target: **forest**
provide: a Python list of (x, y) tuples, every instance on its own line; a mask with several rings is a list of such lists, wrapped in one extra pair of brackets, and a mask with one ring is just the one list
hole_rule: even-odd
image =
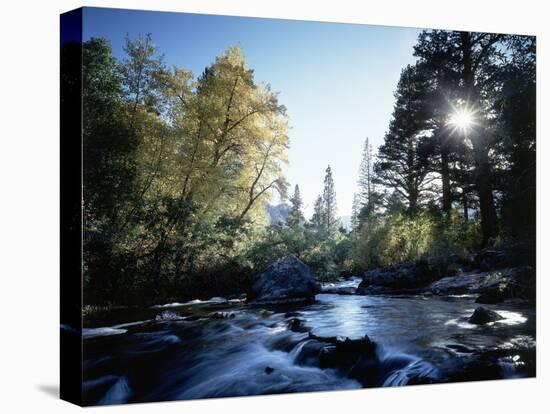
[[(424, 30), (414, 46), (415, 63), (403, 68), (394, 92), (395, 104), (383, 143), (376, 151), (367, 137), (362, 148), (346, 149), (362, 153), (350, 226), (345, 228), (339, 217), (333, 173), (328, 159), (325, 176), (318, 179), (320, 191), (311, 217), (305, 217), (299, 183), (289, 184), (283, 173), (289, 146), (289, 113), (269, 85), (256, 81), (241, 46), (229, 47), (197, 76), (185, 68), (167, 65), (151, 34), (126, 40), (124, 60), (115, 58), (108, 39), (93, 38), (80, 45), (67, 43), (61, 48), (62, 70), (76, 53), (82, 53), (83, 123), (84, 304), (92, 306), (151, 305), (170, 301), (236, 295), (247, 291), (254, 277), (275, 261), (291, 253), (308, 265), (320, 281), (331, 281), (343, 275), (359, 274), (374, 268), (425, 260), (447, 270), (455, 257), (465, 257), (490, 246), (528, 246), (534, 264), (536, 228), (536, 44), (535, 37), (436, 30)], [(290, 206), (285, 222), (270, 223), (265, 208), (277, 196)], [(61, 73), (62, 88), (74, 82), (69, 72)]]

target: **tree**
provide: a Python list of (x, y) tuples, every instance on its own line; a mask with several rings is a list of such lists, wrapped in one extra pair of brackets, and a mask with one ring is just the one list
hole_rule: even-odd
[(360, 202), (360, 198), (357, 192), (353, 196), (352, 209), (350, 221), (351, 227), (352, 230), (356, 229), (359, 223), (359, 218), (360, 206), (361, 206)]
[(426, 126), (425, 121), (425, 101), (426, 80), (416, 66), (408, 65), (402, 72), (395, 95), (396, 101), (389, 129), (384, 138), (384, 144), (379, 148), (377, 160), (374, 167), (376, 177), (375, 182), (394, 190), (406, 200), (410, 212), (416, 211), (423, 199), (425, 192), (431, 189), (430, 185), (434, 178), (428, 176), (428, 169), (424, 160), (423, 146), (425, 138), (422, 134)]
[(275, 190), (286, 197), (286, 184), (281, 167), (286, 161), (288, 138), (285, 108), (268, 85), (256, 83), (240, 48), (229, 48), (196, 79), (189, 70), (176, 67), (168, 70), (149, 35), (126, 41), (126, 56), (119, 64), (112, 55), (110, 47), (105, 40), (91, 40), (84, 52), (84, 150), (85, 278), (90, 281), (87, 299), (94, 303), (112, 301), (114, 297), (127, 302), (165, 296), (185, 279), (185, 275), (212, 274), (243, 255), (263, 222), (263, 207)]
[[(424, 96), (426, 137), (424, 159), (427, 163), (429, 171), (440, 176), (441, 209), (448, 213), (451, 209), (455, 196), (453, 188), (452, 168), (456, 166), (457, 158), (456, 151), (461, 149), (461, 142), (451, 135), (448, 126), (449, 114), (453, 109), (452, 102), (459, 98), (459, 76), (443, 62), (432, 60), (417, 64), (418, 70), (422, 72), (426, 80)], [(448, 39), (444, 36), (437, 40), (444, 43)]]
[(255, 84), (252, 70), (248, 68), (240, 46), (229, 49), (207, 68), (197, 81), (196, 93), (186, 98), (188, 74), (184, 71), (177, 72), (181, 79), (171, 81), (173, 86), (184, 85), (185, 94), (177, 93), (181, 89), (177, 86), (172, 93), (178, 103), (176, 118), (177, 133), (181, 136), (188, 149), (182, 153), (183, 185), (181, 193), (183, 199), (190, 199), (204, 207), (203, 211), (211, 215), (233, 216), (242, 219), (260, 214), (258, 207), (275, 190), (283, 193), (287, 190), (280, 167), (286, 160), (286, 151), (288, 144), (286, 108), (278, 103), (277, 97), (267, 85)]
[(159, 112), (162, 110), (161, 83), (166, 70), (163, 60), (163, 56), (158, 54), (158, 51), (151, 38), (151, 34), (147, 34), (145, 37), (139, 36), (135, 39), (131, 39), (127, 35), (124, 50), (127, 56), (121, 67), (122, 71), (122, 77), (126, 98), (130, 107), (130, 127), (133, 128), (136, 115), (140, 105)]
[(496, 85), (495, 69), (502, 56), (496, 45), (504, 39), (502, 35), (486, 33), (455, 32), (436, 30), (422, 32), (415, 48), (415, 55), (419, 57), (421, 64), (435, 64), (453, 71), (459, 79), (461, 98), (455, 105), (460, 105), (468, 111), (475, 112), (479, 120), (466, 137), (461, 137), (471, 142), (475, 167), (474, 176), (480, 206), (481, 224), (483, 236), (482, 244), (486, 244), (498, 234), (497, 223), (497, 218), (492, 185), (492, 172), (489, 154), (491, 147), (491, 140), (487, 127), (488, 101)]
[(134, 190), (136, 141), (122, 121), (123, 103), (122, 99), (121, 76), (118, 64), (112, 54), (110, 46), (104, 39), (94, 38), (84, 43), (82, 56), (83, 60), (83, 111), (86, 115), (83, 119), (83, 156), (87, 167), (83, 172), (85, 210), (90, 220), (103, 220), (108, 217), (109, 225), (113, 227), (119, 211), (129, 199)]
[(336, 229), (338, 225), (338, 220), (336, 214), (337, 213), (336, 196), (335, 188), (331, 169), (329, 164), (326, 170), (325, 174), (323, 195), (322, 199), (323, 205), (323, 224), (325, 231), (330, 232)]
[(300, 190), (298, 185), (296, 183), (293, 196), (290, 199), (291, 206), (287, 220), (287, 224), (290, 226), (298, 226), (303, 224), (305, 220), (302, 212), (303, 202), (300, 194)]
[(368, 214), (374, 213), (375, 203), (375, 196), (373, 166), (373, 155), (372, 146), (369, 141), (368, 136), (365, 140), (360, 167), (358, 183), (359, 193), (358, 192), (360, 207)]
[(123, 235), (129, 226), (141, 224), (143, 210), (146, 209), (147, 199), (155, 183), (159, 179), (165, 152), (167, 129), (164, 121), (158, 116), (163, 107), (160, 102), (162, 93), (161, 79), (167, 72), (162, 55), (160, 55), (149, 34), (144, 37), (138, 36), (135, 40), (127, 36), (123, 49), (127, 55), (119, 65), (121, 86), (123, 94), (124, 110), (124, 121), (130, 134), (136, 145), (135, 161), (136, 165), (136, 188), (134, 192), (134, 199), (131, 206), (123, 212), (124, 216), (120, 222), (120, 231)]
[(121, 229), (124, 213), (129, 210), (135, 201), (139, 171), (137, 157), (139, 142), (128, 126), (120, 67), (113, 55), (109, 44), (105, 39), (93, 38), (84, 43), (82, 47), (82, 93), (83, 117), (82, 121), (83, 163), (83, 245), (84, 276), (87, 300), (96, 301), (103, 300), (101, 295), (109, 297), (118, 293), (122, 286), (122, 281), (117, 269), (121, 246), (120, 241), (127, 235)]
[(499, 187), (503, 193), (502, 214), (504, 226), (509, 235), (517, 239), (524, 240), (534, 243), (536, 236), (536, 38), (529, 36), (511, 36), (506, 39), (506, 45), (509, 56), (501, 72), (502, 88), (495, 100), (495, 111), (498, 115), (495, 128), (500, 139), (496, 151), (500, 157), (500, 162), (495, 163), (501, 178)]
[(314, 205), (314, 212), (310, 221), (314, 228), (319, 230), (323, 228), (325, 214), (324, 210), (324, 206), (323, 199), (321, 195), (318, 195)]

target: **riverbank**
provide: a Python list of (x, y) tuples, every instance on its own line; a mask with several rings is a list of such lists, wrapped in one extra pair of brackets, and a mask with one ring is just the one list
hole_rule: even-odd
[[(427, 258), (383, 268), (372, 269), (361, 275), (354, 275), (350, 272), (336, 272), (332, 278), (322, 284), (322, 288), (311, 286), (308, 296), (310, 300), (315, 293), (330, 293), (348, 295), (358, 294), (365, 295), (434, 295), (438, 296), (457, 295), (471, 295), (476, 297), (476, 302), (482, 304), (494, 304), (508, 300), (525, 301), (526, 305), (534, 308), (536, 304), (536, 271), (531, 251), (522, 245), (506, 245), (483, 249), (472, 254), (462, 256), (454, 255), (443, 257)], [(194, 277), (170, 296), (152, 299), (143, 304), (84, 306), (84, 327), (99, 326), (110, 320), (115, 314), (123, 323), (124, 315), (139, 313), (141, 309), (169, 303), (183, 304), (195, 301), (205, 301), (224, 297), (229, 301), (254, 299), (253, 285), (260, 278), (261, 274), (254, 275), (252, 269), (231, 268), (236, 272), (234, 277), (225, 271), (223, 275), (213, 274), (198, 278), (202, 281), (191, 288)], [(296, 280), (291, 272), (281, 280), (283, 285)], [(316, 279), (312, 273), (307, 277)], [(302, 266), (295, 274), (302, 272)], [(268, 284), (268, 290), (274, 287)]]

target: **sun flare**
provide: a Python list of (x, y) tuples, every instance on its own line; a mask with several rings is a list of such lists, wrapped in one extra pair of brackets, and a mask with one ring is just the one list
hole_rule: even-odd
[(475, 112), (470, 109), (466, 107), (455, 109), (448, 122), (449, 125), (456, 131), (461, 131), (462, 133), (466, 133), (472, 129), (472, 127), (476, 125), (476, 121)]

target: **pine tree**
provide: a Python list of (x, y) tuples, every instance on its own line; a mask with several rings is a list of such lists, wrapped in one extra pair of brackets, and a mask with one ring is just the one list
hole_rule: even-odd
[(508, 42), (511, 56), (510, 63), (504, 70), (504, 82), (503, 89), (508, 92), (503, 96), (503, 101), (497, 102), (497, 107), (501, 109), (501, 128), (508, 138), (504, 148), (504, 153), (509, 153), (510, 171), (506, 176), (504, 188), (503, 223), (509, 233), (534, 243), (536, 239), (536, 138), (536, 38), (528, 36), (512, 36)]
[(444, 67), (446, 71), (452, 71), (458, 82), (465, 109), (476, 112), (478, 120), (474, 128), (462, 137), (470, 142), (474, 164), (473, 174), (480, 210), (481, 227), (483, 238), (482, 244), (485, 245), (498, 234), (496, 207), (493, 191), (494, 183), (494, 176), (491, 165), (492, 135), (487, 127), (491, 110), (488, 98), (497, 90), (495, 70), (502, 61), (502, 42), (506, 40), (505, 35), (497, 34), (434, 30), (428, 30), (421, 33), (419, 40), (415, 47), (415, 54), (419, 59), (419, 64), (441, 68)]
[(359, 172), (358, 187), (359, 187), (358, 200), (359, 205), (358, 210), (358, 215), (369, 215), (375, 211), (376, 198), (375, 191), (373, 168), (373, 150), (368, 137), (365, 140)]
[(425, 98), (424, 93), (426, 80), (416, 66), (408, 65), (402, 72), (395, 95), (396, 101), (388, 132), (384, 138), (384, 143), (379, 149), (377, 162), (374, 167), (376, 182), (396, 191), (407, 201), (409, 211), (414, 211), (419, 207), (426, 192), (431, 189), (430, 183), (434, 179), (428, 176), (429, 171), (424, 160), (423, 152), (424, 138), (421, 134), (425, 127)]
[(303, 203), (300, 192), (299, 186), (296, 183), (293, 196), (290, 198), (291, 208), (287, 220), (287, 224), (292, 227), (297, 226), (303, 224), (305, 220), (302, 211)]
[(337, 218), (336, 214), (337, 210), (336, 199), (336, 195), (334, 183), (331, 169), (329, 164), (326, 170), (324, 182), (324, 186), (322, 202), (324, 207), (323, 224), (324, 229), (328, 232), (334, 230), (337, 225)]
[(359, 222), (360, 200), (359, 194), (358, 193), (354, 193), (352, 206), (352, 210), (350, 222), (351, 226), (351, 230), (353, 230), (358, 227)]
[(323, 199), (321, 195), (318, 195), (314, 205), (314, 212), (310, 221), (314, 228), (319, 229), (321, 229), (323, 224), (324, 210)]

